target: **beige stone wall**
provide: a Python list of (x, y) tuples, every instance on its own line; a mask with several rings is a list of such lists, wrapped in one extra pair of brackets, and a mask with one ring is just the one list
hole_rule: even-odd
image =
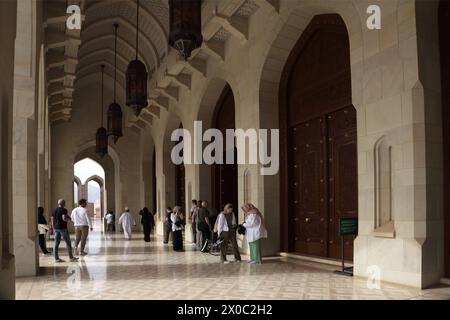
[[(423, 72), (419, 73), (419, 59), (415, 1), (343, 1), (278, 1), (275, 8), (266, 1), (256, 1), (260, 7), (248, 20), (248, 33), (243, 36), (235, 31), (224, 44), (223, 56), (219, 57), (202, 48), (204, 67), (200, 70), (180, 62), (173, 50), (167, 57), (153, 79), (160, 84), (167, 80), (166, 70), (173, 75), (184, 69), (192, 73), (190, 88), (178, 86), (179, 93), (178, 102), (170, 100), (169, 113), (161, 107), (161, 116), (150, 129), (156, 143), (156, 150), (161, 153), (163, 132), (168, 135), (166, 122), (174, 115), (180, 118), (184, 127), (192, 131), (193, 121), (197, 119), (208, 120), (207, 110), (214, 106), (214, 99), (207, 97), (210, 89), (226, 81), (232, 88), (236, 104), (236, 128), (278, 128), (278, 96), (280, 77), (290, 51), (314, 15), (325, 13), (339, 13), (346, 23), (350, 38), (353, 104), (357, 110), (358, 135), (359, 219), (359, 235), (355, 242), (355, 275), (367, 277), (367, 268), (374, 265), (380, 267), (382, 280), (423, 287), (437, 281), (442, 272), (442, 260), (431, 252), (442, 252), (441, 231), (437, 230), (441, 218), (438, 206), (442, 203), (439, 193), (439, 138), (433, 140), (433, 136), (439, 136), (439, 125), (424, 120), (426, 100), (437, 106), (427, 118), (438, 119), (438, 94), (428, 94), (420, 80), (430, 68), (436, 73), (436, 62), (429, 67), (420, 66)], [(260, 176), (257, 166), (240, 166), (239, 168), (239, 202), (249, 199), (264, 212), (269, 228), (269, 237), (264, 244), (265, 254), (276, 254), (280, 247), (280, 230), (279, 207), (279, 176)], [(393, 238), (378, 237), (374, 232), (377, 226), (376, 181), (376, 143), (381, 139), (388, 140), (392, 158), (390, 173), (393, 182), (390, 190), (382, 190), (383, 195), (389, 192), (392, 200), (391, 216), (394, 223)], [(193, 165), (186, 168), (186, 191), (189, 184), (193, 198), (208, 198), (209, 178), (201, 166)], [(370, 30), (366, 29), (367, 7), (371, 4), (379, 4), (382, 14), (382, 30)], [(162, 192), (160, 201), (163, 207), (171, 201), (172, 193), (165, 185), (173, 178), (159, 175), (158, 190)], [(204, 7), (204, 29), (206, 34), (214, 23), (210, 14), (216, 3), (210, 0)], [(166, 165), (167, 155), (157, 157), (157, 167), (161, 169), (161, 160)], [(436, 43), (431, 53), (425, 53), (424, 60), (431, 54), (436, 61)], [(432, 82), (430, 91), (437, 91), (437, 81)], [(436, 135), (424, 135), (429, 127)], [(258, 187), (245, 190), (247, 184)], [(428, 22), (432, 20), (427, 14)]]
[(16, 19), (17, 5), (16, 1), (2, 1), (0, 4), (0, 37), (2, 40), (2, 46), (0, 46), (0, 74), (3, 74), (0, 78), (0, 249), (0, 299), (14, 299), (15, 295), (15, 274), (13, 250), (13, 216), (11, 208), (12, 196), (11, 170), (12, 138), (11, 132), (12, 126), (13, 91), (14, 73), (14, 41), (16, 34)]

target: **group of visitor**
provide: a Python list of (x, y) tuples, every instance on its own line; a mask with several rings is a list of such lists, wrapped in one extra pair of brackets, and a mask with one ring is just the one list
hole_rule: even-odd
[[(86, 208), (87, 204), (87, 199), (81, 199), (78, 201), (78, 205), (69, 216), (67, 209), (65, 208), (66, 204), (65, 200), (61, 199), (58, 202), (58, 207), (52, 212), (50, 227), (44, 215), (44, 207), (38, 207), (38, 220), (39, 242), (40, 249), (43, 254), (50, 254), (46, 246), (46, 233), (50, 231), (54, 236), (54, 241), (53, 252), (56, 263), (64, 262), (64, 260), (59, 257), (59, 246), (62, 238), (65, 241), (71, 263), (79, 260), (74, 254), (83, 256), (88, 254), (85, 251), (86, 242), (89, 234), (89, 230), (93, 230), (92, 223)], [(70, 235), (68, 229), (68, 222), (72, 220), (75, 230), (75, 250), (72, 249)]]
[[(193, 244), (198, 250), (204, 253), (209, 251), (211, 244), (217, 241), (220, 246), (220, 259), (222, 263), (228, 264), (227, 253), (230, 244), (236, 262), (240, 262), (241, 258), (238, 246), (236, 233), (245, 234), (250, 250), (250, 258), (249, 263), (258, 264), (262, 263), (261, 254), (261, 239), (267, 237), (267, 230), (264, 224), (264, 218), (260, 211), (253, 205), (249, 203), (242, 205), (241, 208), (244, 213), (244, 222), (238, 225), (234, 209), (232, 204), (226, 204), (223, 209), (218, 215), (213, 213), (209, 210), (207, 201), (198, 200), (192, 200), (192, 206), (189, 211), (188, 220), (191, 225)], [(39, 246), (43, 254), (51, 254), (46, 247), (45, 234), (50, 231), (54, 236), (53, 254), (56, 262), (63, 262), (58, 253), (61, 238), (65, 241), (70, 260), (74, 262), (79, 259), (73, 255), (87, 256), (85, 249), (89, 231), (93, 230), (91, 219), (86, 208), (87, 204), (87, 199), (80, 199), (77, 206), (69, 216), (64, 199), (60, 199), (57, 207), (52, 214), (50, 226), (48, 225), (44, 215), (44, 208), (38, 207), (38, 214)], [(186, 217), (180, 206), (167, 207), (165, 218), (165, 224), (164, 243), (168, 243), (171, 234), (174, 252), (184, 251), (183, 244), (183, 234), (186, 224)], [(150, 242), (151, 232), (155, 225), (154, 213), (151, 213), (146, 207), (139, 211), (145, 242)], [(132, 236), (132, 227), (136, 226), (136, 222), (128, 207), (124, 210), (117, 223), (122, 226), (125, 240), (130, 240)], [(104, 218), (106, 222), (106, 231), (115, 231), (115, 217), (113, 211), (108, 211)], [(75, 230), (75, 250), (72, 250), (70, 235), (67, 226), (69, 220), (73, 223)]]
[[(188, 220), (191, 225), (191, 232), (193, 245), (199, 250), (204, 253), (209, 251), (209, 246), (218, 240), (220, 244), (220, 258), (222, 263), (228, 264), (227, 256), (228, 246), (231, 244), (232, 251), (236, 262), (240, 262), (241, 258), (238, 247), (236, 234), (238, 229), (242, 230), (241, 234), (245, 234), (250, 250), (250, 258), (249, 263), (254, 264), (259, 264), (262, 262), (261, 255), (261, 239), (267, 237), (267, 229), (265, 228), (263, 215), (253, 204), (244, 204), (241, 208), (244, 213), (244, 223), (238, 225), (234, 209), (232, 204), (226, 204), (221, 212), (217, 215), (212, 214), (208, 208), (208, 202), (200, 200), (192, 200), (192, 206), (189, 212)], [(170, 206), (166, 210), (165, 223), (166, 229), (164, 235), (164, 243), (169, 243), (170, 234), (172, 234), (173, 247), (174, 251), (183, 251), (183, 240), (182, 231), (185, 229), (186, 221), (181, 207), (177, 206), (172, 210)]]

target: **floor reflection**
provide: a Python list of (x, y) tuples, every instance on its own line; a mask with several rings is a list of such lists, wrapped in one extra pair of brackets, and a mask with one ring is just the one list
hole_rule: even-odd
[[(132, 240), (126, 241), (121, 233), (110, 234), (102, 232), (101, 226), (97, 220), (94, 231), (89, 236), (87, 247), (88, 256), (80, 257), (79, 262), (55, 264), (52, 256), (40, 256), (40, 277), (17, 278), (17, 299), (24, 299), (450, 299), (450, 287), (439, 287), (427, 290), (421, 290), (383, 283), (380, 289), (369, 289), (365, 279), (344, 277), (331, 273), (336, 267), (280, 257), (266, 260), (262, 265), (249, 265), (245, 263), (219, 264), (217, 257), (195, 251), (189, 244), (185, 246), (186, 252), (173, 252), (170, 246), (163, 244), (161, 239), (152, 238), (151, 243), (145, 243), (141, 234), (134, 234)], [(67, 252), (62, 243), (61, 248), (61, 257), (67, 260)], [(177, 284), (177, 290), (167, 290), (173, 288), (174, 280)]]

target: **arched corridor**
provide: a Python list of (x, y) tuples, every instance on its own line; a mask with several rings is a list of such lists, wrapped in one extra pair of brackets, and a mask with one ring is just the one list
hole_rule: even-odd
[[(361, 0), (73, 0), (0, 0), (0, 271), (0, 299), (54, 299), (58, 291), (66, 299), (173, 299), (370, 299), (450, 298), (450, 168), (450, 129), (449, 0), (377, 0), (372, 6)], [(87, 251), (78, 261), (58, 263), (57, 255), (43, 255), (42, 240), (50, 250), (60, 227), (74, 239), (74, 221), (66, 221), (83, 197), (88, 200), (86, 210), (96, 225), (88, 236)], [(234, 250), (255, 265), (228, 263), (225, 244), (221, 258), (198, 252), (207, 237), (231, 240)], [(182, 234), (184, 252), (174, 252), (171, 242)], [(344, 262), (353, 278), (332, 273)], [(174, 279), (181, 284), (177, 293), (164, 291)], [(192, 206), (192, 199), (208, 202), (208, 209)], [(210, 280), (203, 288), (195, 284), (203, 277)], [(124, 240), (124, 227), (133, 234), (130, 241)], [(143, 232), (151, 231), (151, 242), (144, 242)], [(226, 204), (232, 204), (231, 217), (224, 213)], [(68, 256), (65, 243), (61, 243), (61, 255)], [(247, 234), (237, 232), (245, 223)], [(371, 290), (370, 280), (381, 286)], [(36, 210), (43, 207), (43, 218)]]

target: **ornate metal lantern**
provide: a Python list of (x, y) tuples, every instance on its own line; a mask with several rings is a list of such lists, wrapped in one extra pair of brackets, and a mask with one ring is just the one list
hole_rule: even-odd
[(101, 109), (100, 107), (101, 112), (100, 116), (101, 122), (101, 127), (97, 129), (96, 138), (96, 152), (102, 159), (108, 152), (108, 139), (107, 130), (104, 128), (103, 123), (103, 96), (104, 80), (103, 82), (104, 76), (104, 71), (105, 65), (101, 64), (102, 73), (102, 77), (101, 84), (102, 82), (101, 97)]
[(98, 129), (96, 135), (96, 152), (102, 159), (108, 152), (108, 140), (107, 131), (103, 126), (99, 128)]
[(114, 88), (114, 102), (109, 106), (107, 114), (108, 118), (108, 136), (112, 136), (115, 144), (118, 140), (122, 135), (122, 110), (120, 105), (116, 101), (116, 93), (117, 71), (117, 34), (118, 24), (114, 24), (115, 32), (115, 59)]
[(193, 50), (200, 47), (203, 41), (201, 19), (201, 12), (202, 0), (169, 0), (170, 22), (170, 27), (169, 44), (177, 50), (178, 50), (181, 56), (186, 60), (190, 57)]
[(139, 28), (139, 0), (137, 2), (136, 39), (136, 56), (135, 60), (131, 61), (129, 65), (126, 72), (126, 105), (130, 107), (133, 111), (136, 117), (140, 115), (141, 110), (148, 105), (147, 96), (147, 82), (148, 74), (145, 66), (143, 62), (138, 59), (138, 50)]

